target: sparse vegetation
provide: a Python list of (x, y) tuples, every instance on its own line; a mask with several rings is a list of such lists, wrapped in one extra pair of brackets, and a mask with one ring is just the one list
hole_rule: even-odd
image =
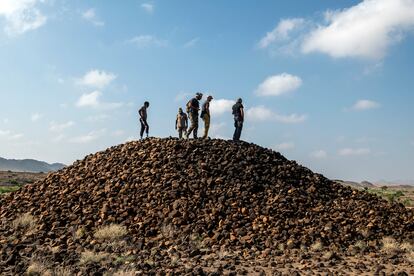
[(385, 237), (382, 239), (382, 243), (383, 245), (381, 249), (382, 252), (388, 254), (395, 254), (401, 252), (401, 248), (399, 243), (394, 239), (390, 237)]
[(47, 268), (42, 264), (38, 262), (34, 262), (30, 264), (26, 271), (26, 273), (28, 276), (32, 276), (43, 275), (47, 272)]
[(311, 245), (310, 249), (312, 250), (310, 251), (317, 252), (318, 252), (322, 250), (323, 248), (323, 246), (321, 242), (319, 241), (315, 242), (315, 243)]
[(36, 219), (29, 213), (24, 213), (16, 218), (13, 222), (12, 224), (13, 228), (18, 229), (23, 229), (26, 231), (31, 231), (35, 229), (36, 225)]
[(97, 263), (98, 263), (108, 258), (108, 254), (104, 253), (97, 253), (92, 251), (86, 250), (88, 251), (84, 251), (81, 255), (80, 262), (80, 264)]
[(17, 191), (19, 188), (20, 190), (20, 186), (0, 186), (0, 195), (6, 193)]
[(112, 225), (104, 226), (102, 227), (95, 232), (94, 237), (97, 239), (107, 241), (113, 241), (118, 240), (122, 238), (127, 234), (127, 230), (125, 226), (123, 226), (115, 224), (110, 224)]

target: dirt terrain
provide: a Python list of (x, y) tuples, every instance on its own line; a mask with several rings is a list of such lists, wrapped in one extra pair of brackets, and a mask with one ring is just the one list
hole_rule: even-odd
[(170, 273), (194, 275), (314, 275), (332, 273), (343, 275), (408, 275), (414, 273), (414, 212), (397, 201), (402, 195), (395, 195), (386, 200), (365, 189), (355, 189), (341, 185), (307, 169), (275, 152), (253, 144), (216, 140), (185, 140), (152, 138), (143, 141), (126, 143), (89, 156), (57, 172), (49, 174), (35, 183), (24, 185), (18, 190), (0, 197), (0, 275), (30, 274), (75, 275), (133, 275)]

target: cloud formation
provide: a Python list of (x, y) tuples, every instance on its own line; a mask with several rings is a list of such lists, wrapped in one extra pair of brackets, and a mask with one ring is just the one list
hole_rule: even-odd
[(255, 91), (256, 94), (260, 96), (279, 96), (283, 94), (286, 94), (293, 91), (297, 89), (302, 85), (302, 81), (299, 77), (285, 73), (281, 73), (283, 74), (271, 76), (265, 79), (258, 87)]
[(293, 124), (300, 123), (304, 122), (307, 118), (307, 116), (305, 115), (299, 115), (295, 113), (287, 115), (283, 115), (276, 113), (269, 109), (264, 106), (257, 106), (255, 107), (249, 108), (246, 112), (246, 118), (247, 120), (258, 121), (274, 121), (286, 124)]
[(38, 113), (35, 113), (31, 115), (31, 121), (34, 122), (38, 121), (39, 120), (43, 117), (43, 115)]
[(197, 36), (196, 38), (194, 38), (185, 43), (183, 47), (186, 48), (191, 48), (193, 47), (198, 43), (199, 39)]
[(100, 129), (102, 130), (92, 131), (85, 135), (75, 137), (69, 140), (69, 142), (77, 144), (86, 144), (94, 141), (98, 139), (103, 136), (106, 132), (106, 129)]
[[(360, 58), (374, 60), (380, 60), (384, 58), (390, 46), (399, 42), (414, 29), (414, 0), (364, 0), (359, 3), (346, 9), (338, 10), (329, 10), (325, 12), (323, 20), (308, 20), (297, 18), (285, 19), (281, 21), (277, 27), (260, 40), (259, 44), (259, 48), (264, 49), (274, 46), (281, 48), (287, 47), (289, 48), (293, 47), (304, 54), (319, 52), (330, 56), (334, 58)], [(290, 36), (290, 32), (298, 30), (294, 36)]]
[(325, 16), (326, 24), (321, 25), (316, 29), (310, 32), (302, 44), (302, 49), (303, 53), (318, 52), (324, 53), (336, 58), (351, 57), (359, 57), (373, 59), (380, 59), (384, 57), (389, 46), (401, 40), (403, 36), (403, 33), (414, 28), (414, 1), (410, 0), (365, 0), (360, 3), (348, 9), (337, 11), (326, 11)]
[(341, 156), (358, 156), (367, 155), (371, 153), (371, 150), (368, 148), (342, 148), (344, 149), (340, 149), (338, 153)]
[(300, 18), (291, 18), (289, 19), (284, 19), (280, 20), (279, 24), (271, 31), (266, 34), (266, 36), (261, 39), (258, 44), (258, 47), (262, 49), (268, 48), (271, 44), (277, 41), (283, 41), (289, 39), (289, 33), (301, 26), (304, 22), (304, 19)]
[(61, 124), (54, 122), (56, 121), (51, 121), (53, 122), (50, 122), (49, 130), (53, 132), (60, 132), (75, 125), (76, 124), (72, 121), (70, 121), (63, 123), (59, 123)]
[(143, 3), (142, 5), (141, 3), (141, 8), (145, 10), (147, 13), (152, 14), (154, 12), (154, 8), (155, 8), (153, 4), (147, 3)]
[(0, 138), (5, 138), (5, 139), (13, 141), (13, 140), (17, 140), (21, 139), (24, 135), (20, 133), (16, 133), (12, 131), (8, 130), (1, 130), (0, 128)]
[(285, 151), (290, 150), (295, 148), (295, 144), (292, 142), (285, 142), (274, 146), (273, 149), (277, 151)]
[(310, 156), (315, 159), (326, 159), (328, 155), (326, 151), (324, 150), (317, 150), (315, 151), (310, 153)]
[(368, 100), (358, 100), (352, 107), (353, 110), (361, 111), (366, 110), (378, 108), (381, 106), (380, 104), (374, 101)]
[(210, 109), (212, 116), (219, 115), (221, 115), (225, 113), (232, 114), (232, 107), (235, 103), (235, 101), (226, 99), (213, 99), (210, 104)]
[(118, 77), (114, 74), (109, 72), (109, 73), (102, 70), (98, 70), (94, 69), (86, 73), (82, 78), (77, 81), (77, 83), (81, 85), (95, 88), (102, 89), (109, 85), (109, 84), (113, 81)]
[(45, 24), (47, 20), (47, 17), (41, 13), (37, 7), (38, 3), (45, 2), (41, 0), (0, 0), (0, 16), (4, 17), (6, 22), (4, 29), (7, 35), (12, 36), (22, 34), (28, 31), (37, 29)]
[(81, 108), (85, 107), (88, 108), (103, 109), (107, 110), (116, 109), (121, 107), (125, 104), (121, 102), (102, 102), (101, 103), (100, 98), (103, 94), (99, 91), (92, 91), (94, 92), (82, 94), (78, 101), (77, 100), (76, 106)]
[(159, 48), (162, 47), (166, 47), (168, 44), (169, 43), (165, 40), (159, 39), (156, 37), (152, 35), (138, 35), (140, 36), (136, 36), (129, 40), (127, 42), (135, 45), (140, 48), (146, 48), (155, 47)]
[(82, 16), (83, 18), (91, 23), (96, 26), (101, 27), (105, 25), (105, 23), (98, 18), (96, 14), (95, 9), (91, 8), (82, 13)]

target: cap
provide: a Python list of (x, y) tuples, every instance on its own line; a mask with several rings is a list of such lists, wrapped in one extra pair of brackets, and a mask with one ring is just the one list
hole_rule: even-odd
[(213, 96), (210, 95), (206, 98), (209, 99), (213, 99)]

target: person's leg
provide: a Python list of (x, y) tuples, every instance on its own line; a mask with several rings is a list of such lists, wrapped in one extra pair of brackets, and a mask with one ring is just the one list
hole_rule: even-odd
[(204, 133), (203, 137), (204, 139), (208, 138), (208, 133), (210, 125), (210, 116), (207, 114), (205, 114), (203, 119), (204, 121)]
[(242, 130), (243, 126), (243, 121), (239, 121), (238, 123), (238, 127), (237, 140), (240, 140)]
[(195, 127), (194, 125), (193, 135), (194, 139), (197, 139), (198, 137), (198, 126), (199, 122), (198, 119), (198, 115), (193, 116), (194, 118), (194, 123)]
[(142, 139), (143, 138), (143, 134), (145, 129), (145, 124), (144, 124), (142, 119), (140, 119), (141, 128), (140, 131), (140, 138)]
[(182, 139), (182, 136), (183, 130), (180, 126), (178, 129), (179, 140), (180, 139)]
[(188, 139), (191, 133), (194, 129), (195, 128), (194, 117), (196, 117), (192, 115), (192, 113), (189, 114), (190, 123), (191, 123), (189, 128), (187, 132), (187, 137)]
[(145, 128), (147, 139), (149, 135), (149, 126), (146, 120), (145, 121)]
[(234, 129), (233, 140), (236, 141), (237, 139), (237, 128), (238, 130), (237, 126), (237, 122), (235, 119), (234, 123), (235, 131)]

